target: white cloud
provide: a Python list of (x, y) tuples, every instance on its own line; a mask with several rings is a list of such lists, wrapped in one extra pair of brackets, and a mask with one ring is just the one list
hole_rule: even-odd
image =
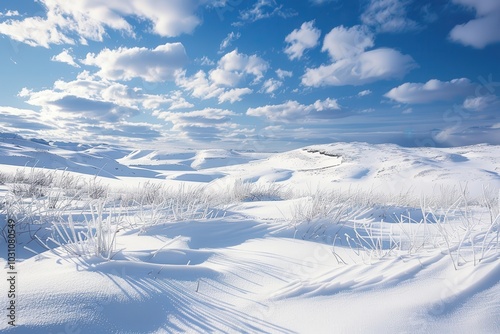
[(57, 123), (53, 120), (48, 119), (41, 113), (33, 110), (16, 108), (3, 106), (0, 106), (0, 117), (2, 121), (0, 126), (4, 131), (23, 134), (28, 133), (37, 134), (42, 131), (57, 129)]
[(190, 92), (192, 96), (202, 99), (218, 98), (219, 103), (228, 102), (233, 103), (242, 99), (242, 96), (252, 93), (253, 89), (238, 86), (245, 82), (245, 79), (252, 78), (251, 84), (255, 84), (262, 80), (264, 73), (269, 69), (269, 64), (264, 60), (256, 55), (246, 55), (235, 50), (223, 56), (218, 62), (216, 67), (208, 72), (208, 74), (204, 71), (199, 71), (194, 75), (190, 77), (186, 75), (186, 71), (177, 71), (175, 84)]
[(308, 0), (312, 3), (316, 5), (319, 5), (331, 2), (335, 2), (339, 0)]
[(265, 73), (269, 68), (269, 64), (264, 60), (256, 55), (252, 55), (248, 56), (244, 54), (240, 54), (237, 50), (235, 50), (225, 55), (219, 62), (219, 67), (223, 68), (229, 71), (242, 71), (247, 74), (253, 75), (255, 77), (255, 81), (260, 81)]
[(303, 105), (295, 101), (288, 101), (284, 103), (279, 105), (268, 105), (260, 107), (254, 108), (249, 108), (246, 113), (249, 116), (264, 117), (272, 121), (282, 122), (299, 121), (309, 114), (311, 109), (310, 106)]
[(24, 88), (19, 92), (18, 96), (26, 100), (28, 104), (38, 107), (40, 111), (21, 114), (17, 117), (25, 117), (25, 124), (32, 123), (23, 127), (20, 120), (12, 119), (12, 124), (17, 124), (22, 129), (40, 129), (36, 136), (45, 135), (49, 138), (60, 138), (81, 141), (97, 141), (120, 142), (125, 143), (132, 138), (136, 141), (156, 139), (162, 137), (161, 126), (137, 121), (136, 116), (149, 111), (160, 110), (172, 110), (192, 108), (192, 104), (185, 100), (181, 91), (176, 91), (163, 95), (145, 94), (141, 88), (133, 87), (103, 79), (84, 71), (73, 81), (57, 80), (51, 88), (38, 91), (31, 90)]
[(284, 130), (284, 127), (281, 125), (271, 125), (273, 126), (268, 126), (263, 129), (266, 132), (271, 132), (280, 131)]
[(494, 145), (500, 145), (500, 128), (489, 125), (475, 125), (473, 126), (463, 125), (461, 126), (455, 126), (443, 129), (434, 136), (434, 140), (442, 145), (453, 146), (461, 146), (472, 145), (480, 143), (488, 143)]
[(112, 123), (98, 122), (75, 122), (70, 119), (56, 117), (50, 112), (21, 109), (0, 106), (0, 117), (4, 121), (0, 127), (0, 131), (10, 132), (26, 136), (48, 138), (55, 140), (82, 142), (88, 141), (93, 142), (104, 141), (121, 143), (122, 145), (131, 140), (136, 143), (141, 140), (145, 140), (149, 142), (153, 139), (160, 137), (159, 126), (157, 125), (145, 123), (116, 122)]
[(433, 11), (431, 7), (431, 3), (426, 3), (428, 4), (423, 5), (420, 10), (422, 16), (423, 22), (427, 23), (431, 23), (436, 21), (439, 19), (439, 15), (434, 11)]
[(53, 61), (65, 63), (77, 68), (80, 68), (80, 66), (75, 62), (73, 57), (70, 53), (70, 50), (66, 49), (65, 48), (62, 52), (57, 55), (52, 57), (51, 60)]
[(410, 56), (401, 54), (399, 51), (388, 48), (380, 48), (368, 51), (365, 50), (374, 46), (374, 36), (366, 27), (357, 25), (349, 28), (343, 26), (335, 27), (325, 36), (322, 51), (329, 53), (332, 63), (315, 68), (307, 68), (305, 73), (302, 77), (302, 84), (311, 87), (327, 86), (360, 85), (386, 79), (400, 78), (417, 66), (414, 61)]
[(181, 71), (177, 73), (175, 81), (177, 85), (181, 87), (185, 90), (190, 92), (192, 96), (197, 98), (204, 99), (208, 99), (216, 97), (220, 95), (225, 91), (224, 88), (218, 87), (215, 83), (211, 82), (204, 71), (201, 70), (192, 76), (186, 76), (186, 71)]
[(277, 16), (284, 18), (290, 18), (298, 14), (294, 12), (289, 10), (284, 10), (282, 5), (278, 5), (275, 0), (257, 0), (254, 5), (250, 8), (246, 10), (240, 11), (239, 17), (240, 21), (233, 24), (234, 25), (241, 25), (246, 22), (252, 22)]
[(301, 122), (309, 118), (314, 118), (313, 111), (320, 112), (330, 110), (339, 110), (340, 107), (335, 99), (328, 98), (324, 101), (318, 100), (314, 103), (310, 105), (304, 105), (296, 101), (288, 101), (282, 104), (276, 105), (270, 105), (254, 108), (249, 108), (246, 113), (249, 116), (264, 117), (271, 121), (280, 122)]
[[(46, 20), (39, 17), (30, 17), (22, 20), (11, 20), (0, 23), (0, 34), (5, 35), (14, 40), (25, 43), (31, 46), (42, 46), (48, 48), (50, 44), (75, 44), (74, 40), (63, 33), (59, 30), (54, 18), (48, 19)], [(82, 38), (88, 38), (100, 40), (98, 36), (92, 35), (88, 35)], [(61, 18), (64, 22), (67, 19)], [(69, 23), (65, 23), (65, 25), (69, 25)]]
[(485, 95), (487, 96), (469, 97), (464, 101), (463, 106), (466, 109), (473, 111), (482, 111), (488, 108), (499, 100), (498, 99), (495, 95)]
[(79, 127), (79, 132), (82, 132), (87, 137), (86, 140), (115, 142), (121, 145), (128, 142), (130, 146), (142, 141), (142, 147), (146, 144), (151, 144), (153, 140), (160, 138), (162, 135), (160, 131), (161, 127), (160, 125), (143, 122), (130, 122), (125, 121), (118, 123), (106, 123), (95, 125), (84, 125)]
[(293, 30), (290, 34), (286, 36), (285, 40), (289, 45), (285, 48), (285, 52), (291, 60), (300, 59), (306, 49), (314, 48), (318, 43), (319, 39), (321, 35), (321, 31), (314, 27), (314, 19), (313, 21), (305, 22), (301, 25), (300, 29)]
[(134, 35), (133, 27), (125, 18), (132, 16), (151, 23), (151, 31), (163, 37), (175, 37), (185, 33), (190, 33), (202, 22), (196, 15), (198, 8), (206, 1), (192, 0), (175, 0), (167, 1), (145, 0), (125, 0), (115, 1), (93, 0), (68, 1), (40, 0), (41, 4), (47, 11), (46, 17), (30, 17), (18, 20), (13, 19), (0, 23), (0, 33), (13, 39), (30, 45), (47, 47), (51, 44), (86, 44), (87, 40), (102, 41), (108, 29), (118, 30), (130, 35)]
[(256, 55), (247, 55), (239, 53), (237, 49), (231, 52), (226, 54), (219, 60), (217, 68), (210, 73), (210, 78), (218, 85), (233, 87), (238, 84), (241, 79), (246, 75), (253, 75), (255, 83), (256, 82), (260, 81), (269, 67), (269, 64), (264, 60)]
[[(189, 109), (194, 107), (194, 104), (193, 104), (189, 102), (182, 96), (182, 92), (180, 91), (175, 91), (171, 93), (170, 97), (163, 101), (170, 105), (167, 110)], [(145, 105), (144, 101), (142, 105)], [(152, 108), (147, 108), (150, 109), (154, 109)]]
[[(173, 91), (168, 95), (162, 95), (142, 94), (140, 90), (134, 91), (134, 96), (137, 100), (137, 102), (142, 104), (142, 107), (148, 110), (153, 110), (159, 108), (171, 110), (188, 109), (194, 107), (194, 105), (186, 100), (183, 96), (180, 90)], [(103, 94), (103, 97), (112, 99), (112, 96), (108, 94)], [(121, 92), (115, 92), (114, 95), (123, 95), (123, 91)]]
[(8, 11), (4, 13), (0, 12), (0, 17), (11, 17), (18, 16), (20, 15), (18, 11), (16, 10), (12, 11), (14, 10), (8, 10)]
[(412, 69), (416, 67), (414, 60), (408, 55), (404, 55), (394, 49), (382, 48), (364, 52), (353, 58), (343, 59), (329, 65), (323, 65), (317, 68), (308, 68), (302, 78), (302, 84), (306, 86), (314, 86), (312, 87), (327, 86), (360, 85), (386, 79), (401, 78)]
[(139, 47), (129, 48), (122, 47), (115, 50), (105, 49), (98, 54), (89, 53), (82, 62), (87, 65), (92, 65), (100, 68), (98, 75), (111, 80), (130, 80), (134, 78), (141, 78), (146, 81), (151, 82), (159, 82), (174, 79), (174, 75), (177, 70), (181, 69), (187, 59), (184, 47), (181, 43), (167, 43), (158, 46), (154, 49), (140, 48)]
[(75, 96), (48, 90), (28, 94), (29, 98), (28, 103), (37, 106), (41, 106), (44, 110), (52, 113), (63, 119), (84, 121), (92, 123), (98, 121), (114, 123), (139, 114), (137, 109), (116, 104), (112, 102)]
[(403, 32), (418, 29), (419, 25), (415, 21), (410, 19), (407, 17), (408, 11), (407, 7), (413, 0), (371, 0), (368, 6), (361, 16), (361, 19), (364, 24), (368, 26), (373, 27), (380, 32)]
[(230, 116), (235, 116), (234, 112), (225, 109), (209, 108), (205, 108), (205, 109), (186, 112), (156, 112), (154, 115), (160, 119), (166, 120), (178, 126), (181, 125), (193, 124), (202, 126), (208, 124), (223, 124), (228, 122), (231, 120)]
[(85, 71), (78, 75), (77, 80), (69, 81), (57, 80), (52, 88), (39, 91), (34, 91), (24, 88), (20, 91), (19, 96), (26, 99), (28, 104), (39, 107), (56, 119), (63, 119), (92, 118), (101, 119), (105, 121), (111, 119), (124, 119), (138, 114), (140, 110), (152, 110), (158, 108), (172, 109), (187, 108), (194, 106), (183, 98), (181, 91), (175, 91), (168, 95), (144, 94), (140, 88), (132, 88), (123, 84), (98, 78)]
[(203, 66), (211, 66), (215, 65), (215, 62), (210, 59), (206, 56), (203, 56), (200, 60), (198, 57), (195, 61), (198, 63)]
[(372, 94), (372, 91), (370, 90), (362, 90), (364, 91), (361, 91), (356, 95), (360, 97), (366, 96)]
[(242, 96), (245, 95), (249, 94), (253, 92), (252, 89), (246, 88), (236, 88), (229, 90), (219, 95), (218, 99), (219, 103), (228, 102), (233, 103), (242, 100)]
[(374, 36), (366, 27), (357, 25), (350, 28), (346, 28), (343, 26), (333, 28), (325, 37), (322, 51), (327, 51), (334, 62), (335, 61), (354, 57), (364, 52), (365, 50), (374, 46)]
[(474, 92), (474, 86), (470, 80), (465, 78), (460, 78), (445, 82), (435, 79), (430, 80), (425, 83), (405, 83), (397, 87), (392, 89), (387, 93), (384, 96), (401, 103), (415, 104), (424, 103), (428, 103), (436, 101), (441, 101), (452, 100), (458, 97), (464, 97)]
[(332, 99), (328, 98), (326, 100), (320, 101), (322, 100), (317, 100), (313, 105), (315, 110), (319, 111), (330, 110), (339, 110), (341, 109), (336, 99)]
[(279, 69), (275, 71), (279, 79), (283, 80), (288, 77), (292, 77), (293, 76), (293, 72), (292, 71), (288, 71), (280, 69)]
[(230, 32), (226, 37), (221, 43), (219, 49), (219, 53), (221, 53), (226, 49), (232, 45), (232, 43), (241, 37), (241, 35), (238, 31), (238, 33)]
[(490, 44), (496, 43), (500, 42), (500, 1), (494, 0), (453, 0), (454, 3), (472, 8), (476, 11), (476, 18), (463, 24), (457, 25), (451, 30), (450, 35), (451, 40), (467, 46), (471, 46), (475, 48), (481, 49)]
[(264, 92), (268, 94), (272, 94), (279, 88), (283, 85), (283, 82), (272, 78), (270, 78), (264, 82), (262, 88)]
[(179, 132), (181, 136), (191, 139), (201, 141), (210, 141), (221, 140), (225, 138), (229, 135), (228, 130), (235, 130), (239, 127), (232, 120), (232, 116), (236, 116), (236, 114), (229, 110), (213, 108), (206, 108), (206, 109), (184, 112), (155, 112), (154, 116), (172, 123), (172, 130)]

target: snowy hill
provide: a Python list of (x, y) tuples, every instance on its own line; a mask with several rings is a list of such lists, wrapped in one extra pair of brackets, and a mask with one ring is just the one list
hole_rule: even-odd
[(5, 165), (4, 169), (14, 170), (19, 167), (34, 167), (53, 170), (51, 169), (63, 170), (90, 175), (97, 175), (114, 178), (128, 176), (154, 177), (158, 174), (153, 171), (137, 168), (132, 168), (121, 164), (115, 160), (127, 154), (129, 151), (122, 148), (115, 148), (103, 145), (89, 146), (84, 146), (74, 143), (51, 143), (38, 140), (28, 140), (18, 136), (8, 135), (4, 134), (0, 139), (0, 164)]
[(377, 192), (388, 192), (397, 193), (409, 191), (420, 193), (432, 192), (437, 187), (468, 185), (469, 189), (476, 193), (482, 192), (483, 187), (500, 188), (500, 146), (483, 145), (455, 148), (404, 148), (389, 144), (372, 145), (364, 143), (338, 143), (327, 145), (318, 145), (273, 155), (267, 159), (251, 162), (243, 167), (239, 166), (231, 166), (218, 169), (233, 179), (239, 179), (249, 182), (265, 181), (277, 182), (295, 187), (319, 189), (358, 187), (364, 189), (372, 189)]
[(354, 186), (392, 191), (413, 189), (422, 192), (439, 184), (446, 185), (469, 184), (477, 192), (483, 186), (500, 187), (500, 146), (482, 145), (454, 148), (404, 148), (389, 144), (372, 145), (364, 143), (339, 143), (327, 145), (317, 145), (282, 153), (273, 154), (216, 149), (195, 151), (177, 150), (132, 150), (104, 145), (86, 146), (68, 143), (51, 143), (40, 140), (27, 140), (17, 136), (4, 134), (0, 139), (0, 163), (7, 166), (20, 166), (67, 170), (73, 172), (110, 177), (157, 177), (183, 181), (206, 182), (225, 177), (227, 182), (238, 180), (245, 182), (276, 182), (294, 186), (307, 186), (313, 189), (319, 186), (323, 188)]

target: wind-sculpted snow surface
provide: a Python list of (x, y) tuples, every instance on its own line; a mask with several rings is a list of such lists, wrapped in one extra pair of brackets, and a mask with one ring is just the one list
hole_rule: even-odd
[[(221, 150), (136, 150), (99, 145), (80, 147), (66, 143), (50, 143), (3, 136), (0, 140), (0, 221), (4, 227), (8, 217), (15, 219), (17, 248), (16, 327), (9, 325), (6, 306), (9, 302), (5, 283), (0, 294), (0, 305), (4, 305), (0, 331), (10, 333), (423, 333), (497, 333), (500, 329), (500, 228), (499, 199), (500, 147), (484, 145), (442, 149), (344, 143), (316, 146), (275, 154)], [(0, 262), (6, 273), (8, 260), (6, 229), (1, 229)], [(79, 186), (78, 177), (84, 177), (87, 187)], [(40, 183), (40, 178), (51, 176), (52, 180)], [(51, 175), (51, 169), (66, 169)]]
[(18, 298), (20, 304), (18, 332), (63, 332), (69, 328), (92, 333), (177, 332), (229, 332), (318, 333), (347, 332), (399, 333), (458, 332), (494, 333), (499, 325), (500, 291), (498, 258), (477, 266), (469, 264), (457, 271), (453, 269), (445, 253), (436, 251), (410, 258), (391, 258), (371, 264), (339, 265), (332, 254), (331, 246), (294, 238), (283, 230), (284, 226), (242, 219), (227, 218), (218, 220), (166, 224), (143, 233), (129, 232), (122, 237), (118, 247), (124, 249), (111, 260), (62, 258), (46, 253), (25, 261), (18, 267), (23, 279), (18, 283), (22, 289)]

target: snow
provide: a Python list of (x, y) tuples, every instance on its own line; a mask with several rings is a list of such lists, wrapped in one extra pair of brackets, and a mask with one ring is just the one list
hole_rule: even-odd
[[(269, 190), (266, 186), (288, 189), (287, 195), (231, 202), (203, 217), (180, 220), (161, 218), (153, 225), (123, 225), (116, 235), (116, 251), (109, 261), (96, 256), (75, 256), (43, 250), (23, 235), (17, 242), (39, 251), (38, 256), (21, 249), (18, 262), (17, 326), (13, 329), (4, 318), (0, 323), (0, 331), (10, 333), (209, 333), (495, 333), (500, 332), (500, 266), (498, 247), (489, 249), (481, 261), (473, 261), (471, 250), (480, 249), (468, 240), (463, 243), (462, 257), (452, 261), (446, 247), (428, 244), (417, 251), (391, 252), (391, 241), (381, 236), (413, 235), (427, 227), (431, 236), (437, 224), (423, 225), (398, 222), (398, 218), (409, 214), (415, 222), (423, 218), (419, 205), (421, 195), (434, 196), (445, 202), (466, 186), (473, 202), (487, 192), (498, 198), (500, 186), (500, 147), (487, 145), (452, 148), (404, 148), (393, 145), (371, 145), (363, 143), (341, 143), (314, 146), (282, 153), (264, 154), (226, 150), (178, 151), (163, 152), (159, 150), (137, 151), (99, 145), (82, 149), (78, 145), (34, 142), (18, 137), (0, 136), (0, 172), (7, 173), (35, 165), (49, 169), (65, 169), (73, 175), (97, 175), (99, 181), (115, 189), (127, 189), (134, 192), (147, 182), (179, 189), (190, 185), (207, 186), (210, 194), (244, 191), (246, 185)], [(373, 206), (359, 211), (356, 219), (324, 226), (331, 216), (317, 217), (304, 225), (297, 221), (298, 210), (307, 218), (307, 208), (315, 206), (315, 196), (330, 190), (360, 196), (359, 202), (374, 200)], [(376, 240), (379, 234), (385, 256), (377, 257), (339, 242), (333, 247), (331, 237), (348, 235), (353, 241), (359, 231)], [(156, 215), (153, 205), (145, 213), (134, 207), (127, 208), (126, 216), (139, 215), (145, 220)], [(469, 212), (488, 222), (488, 210), (472, 205)], [(8, 305), (6, 280), (2, 279), (0, 304)], [(0, 238), (0, 261), (6, 265), (6, 240)], [(82, 208), (73, 212), (61, 211), (66, 218), (71, 213), (77, 218), (89, 213)], [(459, 219), (462, 208), (446, 217), (452, 222)], [(7, 197), (9, 186), (0, 186), (0, 196)], [(417, 205), (395, 204), (401, 198)], [(371, 221), (370, 230), (355, 230)], [(471, 235), (472, 240), (484, 236), (484, 231)], [(2, 211), (0, 219), (5, 220), (7, 211)], [(322, 234), (312, 232), (322, 227)], [(455, 247), (453, 256), (461, 252)]]
[(218, 149), (194, 151), (176, 151), (174, 148), (167, 151), (159, 150), (135, 150), (118, 161), (129, 166), (139, 166), (156, 170), (168, 171), (169, 170), (179, 170), (190, 171), (201, 170), (224, 166), (237, 165), (264, 157), (270, 154), (260, 153)]

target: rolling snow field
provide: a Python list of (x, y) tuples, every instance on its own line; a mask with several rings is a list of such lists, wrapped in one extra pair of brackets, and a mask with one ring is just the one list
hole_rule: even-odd
[[(232, 150), (138, 150), (102, 145), (95, 146), (30, 140), (4, 133), (0, 138), (0, 220), (2, 228), (0, 259), (5, 272), (0, 285), (2, 317), (0, 332), (21, 333), (500, 333), (500, 225), (499, 202), (500, 176), (500, 146), (482, 145), (452, 148), (405, 148), (389, 144), (341, 143), (317, 145), (281, 153), (263, 153)], [(15, 260), (8, 253), (10, 240), (15, 240)], [(15, 239), (9, 231), (8, 219), (15, 221)], [(14, 275), (15, 285), (8, 280)]]

